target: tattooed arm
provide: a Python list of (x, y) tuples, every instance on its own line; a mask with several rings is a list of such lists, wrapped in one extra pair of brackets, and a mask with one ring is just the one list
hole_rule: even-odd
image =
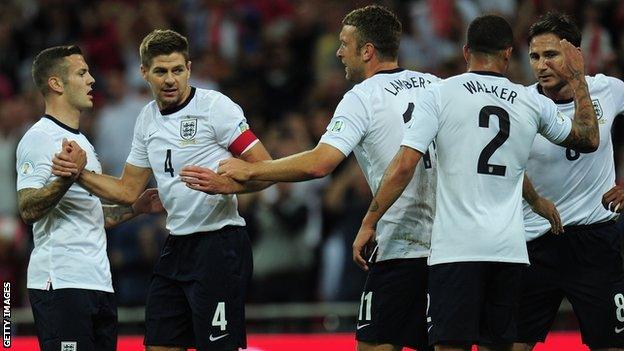
[(556, 67), (550, 61), (546, 64), (564, 78), (574, 93), (575, 113), (571, 131), (567, 138), (559, 145), (563, 146), (573, 148), (580, 152), (592, 152), (597, 150), (600, 142), (597, 117), (591, 99), (585, 77), (583, 57), (579, 49), (574, 46), (564, 39), (560, 41), (564, 58), (563, 67)]
[(362, 269), (368, 270), (365, 259), (362, 255), (362, 251), (366, 245), (374, 239), (375, 228), (378, 221), (400, 196), (413, 177), (414, 171), (423, 154), (419, 151), (402, 145), (400, 149), (391, 162), (385, 172), (377, 191), (363, 220), (358, 233), (353, 243), (352, 249), (353, 259)]
[(137, 215), (131, 206), (115, 205), (102, 205), (103, 209), (105, 224), (105, 228), (107, 229), (135, 217)]
[(55, 207), (73, 183), (72, 178), (59, 178), (44, 187), (38, 189), (32, 188), (26, 188), (18, 191), (18, 202), (19, 212), (23, 220), (28, 224), (32, 224), (42, 218), (51, 210)]
[(103, 205), (103, 209), (105, 222), (105, 228), (110, 228), (118, 224), (128, 220), (140, 214), (147, 213), (156, 213), (163, 212), (164, 209), (159, 199), (157, 189), (152, 188), (144, 191), (132, 206), (114, 205)]

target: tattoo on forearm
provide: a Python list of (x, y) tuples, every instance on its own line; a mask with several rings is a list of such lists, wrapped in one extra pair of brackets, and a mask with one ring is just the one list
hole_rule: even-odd
[(61, 178), (39, 189), (29, 188), (18, 191), (18, 200), (19, 210), (22, 217), (27, 223), (31, 224), (37, 221), (46, 215), (49, 211), (55, 207), (66, 192), (71, 186), (73, 182), (65, 178)]
[(379, 209), (379, 205), (376, 199), (373, 199), (369, 208), (369, 212), (377, 212)]
[(103, 205), (103, 210), (105, 222), (105, 227), (108, 228), (114, 226), (131, 218), (134, 217), (135, 214), (131, 206), (111, 205)]
[(583, 80), (579, 86), (575, 90), (575, 97), (574, 101), (575, 105), (575, 117), (573, 123), (574, 125), (569, 136), (565, 142), (567, 146), (573, 147), (581, 149), (590, 147), (593, 141), (599, 140), (599, 136), (597, 126), (597, 120), (595, 112), (589, 93), (587, 83)]

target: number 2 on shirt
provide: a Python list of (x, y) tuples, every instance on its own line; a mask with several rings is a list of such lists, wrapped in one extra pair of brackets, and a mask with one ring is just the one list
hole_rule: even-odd
[(164, 168), (165, 173), (170, 173), (171, 177), (174, 177), (174, 169), (172, 165), (171, 156), (171, 149), (167, 149), (166, 154), (166, 156)]
[(502, 165), (489, 164), (488, 161), (495, 151), (508, 139), (510, 130), (510, 120), (508, 112), (502, 108), (497, 106), (485, 106), (480, 110), (479, 117), (479, 127), (485, 128), (489, 128), (489, 121), (491, 114), (499, 118), (499, 131), (495, 137), (485, 147), (482, 151), (478, 159), (477, 172), (481, 174), (495, 175), (500, 176), (505, 176), (506, 166)]

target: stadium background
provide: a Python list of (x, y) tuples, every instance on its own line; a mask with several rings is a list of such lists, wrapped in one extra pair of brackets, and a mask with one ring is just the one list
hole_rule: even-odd
[[(352, 9), (372, 2), (355, 1), (219, 0), (111, 0), (101, 1), (57, 0), (3, 0), (0, 4), (0, 188), (0, 280), (11, 283), (13, 348), (34, 350), (32, 317), (26, 296), (25, 273), (33, 237), (17, 215), (15, 187), (15, 146), (24, 132), (43, 113), (43, 100), (33, 87), (30, 72), (33, 56), (43, 48), (75, 42), (82, 48), (95, 80), (95, 109), (84, 113), (80, 127), (94, 144), (106, 173), (119, 175), (129, 150), (134, 122), (141, 107), (151, 98), (139, 72), (138, 46), (143, 36), (154, 28), (172, 28), (187, 36), (191, 44), (192, 85), (220, 90), (242, 106), (253, 129), (275, 158), (312, 148), (320, 138), (338, 101), (351, 86), (344, 80), (344, 69), (335, 56), (342, 17)], [(371, 195), (358, 166), (350, 159), (328, 178), (302, 183), (278, 184), (262, 192), (240, 196), (240, 210), (248, 223), (254, 250), (254, 276), (249, 302), (250, 349), (265, 350), (341, 349), (351, 349), (359, 294), (365, 277), (350, 260), (350, 246)], [(527, 61), (526, 29), (539, 15), (554, 8), (573, 15), (583, 30), (583, 46), (588, 74), (603, 73), (622, 78), (624, 57), (624, 2), (612, 0), (577, 1), (569, 0), (497, 1), (491, 0), (378, 1), (396, 11), (404, 24), (400, 53), (400, 66), (446, 77), (466, 70), (461, 51), (467, 24), (478, 14), (493, 12), (502, 14), (512, 23), (516, 39), (509, 75), (513, 81), (528, 84), (534, 82)], [(120, 314), (122, 335), (141, 335), (145, 295), (151, 269), (166, 235), (162, 216), (142, 217), (108, 231), (108, 249)], [(614, 134), (619, 183), (624, 181), (624, 122), (616, 119)], [(579, 336), (574, 334), (558, 334), (540, 349), (561, 350), (579, 346)], [(558, 330), (577, 330), (576, 320), (565, 303), (554, 327)], [(139, 349), (140, 338), (124, 337), (121, 342), (130, 349)], [(570, 339), (573, 346), (563, 347), (556, 338)]]

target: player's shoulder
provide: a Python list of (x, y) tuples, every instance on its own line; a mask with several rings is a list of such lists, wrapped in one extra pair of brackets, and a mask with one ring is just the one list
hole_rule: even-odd
[(56, 134), (56, 125), (52, 122), (46, 118), (42, 117), (27, 130), (24, 134), (22, 139), (38, 138), (43, 137), (48, 138), (52, 138)]
[(590, 93), (598, 92), (602, 90), (619, 89), (624, 89), (624, 82), (616, 77), (609, 76), (602, 74), (597, 74), (593, 76), (586, 76), (586, 79)]
[(49, 122), (46, 118), (42, 118), (32, 125), (23, 135), (18, 144), (18, 150), (24, 147), (31, 148), (48, 145), (47, 141), (52, 141), (58, 138), (55, 133), (56, 129), (53, 122)]
[(216, 109), (220, 111), (224, 109), (233, 109), (240, 110), (239, 105), (226, 95), (216, 90), (206, 89), (200, 88), (196, 88), (196, 91), (194, 99), (194, 107), (200, 115), (203, 114), (207, 114)]

